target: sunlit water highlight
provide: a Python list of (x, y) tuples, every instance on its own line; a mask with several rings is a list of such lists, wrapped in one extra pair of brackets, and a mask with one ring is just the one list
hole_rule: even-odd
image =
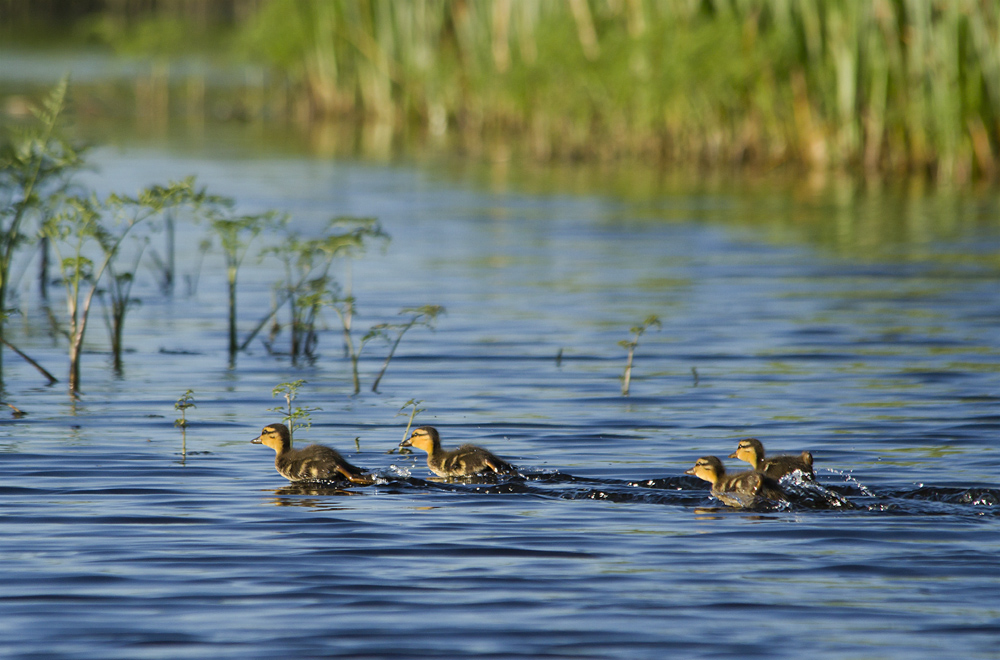
[[(101, 171), (86, 178), (101, 190), (124, 190), (192, 173), (248, 210), (288, 209), (305, 232), (338, 214), (377, 215), (394, 238), (384, 254), (374, 250), (350, 269), (360, 327), (392, 318), (401, 307), (434, 303), (448, 307), (436, 330), (407, 334), (380, 390), (354, 397), (332, 317), (316, 364), (296, 369), (256, 344), (229, 370), (225, 350), (225, 294), (219, 258), (207, 258), (195, 292), (188, 293), (202, 228), (182, 226), (176, 293), (160, 296), (148, 271), (141, 274), (140, 306), (127, 321), (125, 375), (111, 374), (99, 323), (93, 324), (79, 402), (8, 354), (7, 399), (30, 414), (1, 425), (0, 655), (6, 658), (318, 657), (643, 658), (682, 657), (995, 658), (1000, 642), (1000, 457), (997, 453), (1000, 342), (996, 268), (946, 256), (1000, 252), (996, 224), (935, 245), (944, 258), (898, 260), (837, 254), (773, 229), (767, 238), (730, 218), (746, 205), (737, 195), (674, 195), (639, 203), (609, 196), (488, 192), (410, 169), (312, 161), (191, 157), (133, 150), (97, 153)], [(791, 505), (744, 512), (721, 507), (702, 482), (682, 474), (702, 454), (727, 456), (749, 434), (774, 452), (813, 451), (820, 486), (799, 483)], [(273, 470), (273, 452), (248, 441), (274, 420), (274, 385), (303, 377), (302, 405), (322, 407), (299, 440), (327, 443), (381, 476), (376, 486), (290, 485)], [(424, 401), (417, 423), (437, 426), (446, 445), (474, 441), (519, 465), (522, 475), (486, 483), (434, 482), (420, 457), (386, 453), (400, 442), (407, 417), (396, 413), (411, 397)], [(65, 366), (64, 342), (50, 338), (29, 273), (22, 283), (19, 345), (57, 373)], [(273, 265), (248, 259), (241, 273), (240, 319), (247, 329), (267, 310)], [(642, 337), (628, 399), (618, 392), (628, 328), (655, 312), (665, 327)], [(196, 396), (184, 447), (172, 403), (190, 387)], [(381, 365), (384, 347), (374, 345), (362, 366), (364, 388)]]

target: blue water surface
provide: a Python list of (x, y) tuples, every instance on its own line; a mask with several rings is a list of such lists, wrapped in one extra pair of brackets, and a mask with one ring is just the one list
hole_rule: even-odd
[[(369, 390), (389, 346), (373, 341), (361, 358), (362, 393), (354, 396), (336, 315), (324, 316), (316, 362), (291, 365), (284, 331), (269, 350), (257, 339), (231, 368), (226, 350), (226, 287), (219, 252), (198, 253), (206, 228), (178, 216), (177, 278), (171, 294), (160, 291), (153, 268), (140, 267), (122, 375), (112, 372), (99, 306), (94, 311), (78, 400), (8, 352), (4, 357), (6, 400), (29, 414), (0, 421), (0, 654), (5, 658), (473, 657), (478, 658), (997, 658), (1000, 645), (1000, 330), (998, 206), (993, 198), (879, 196), (851, 210), (787, 191), (669, 189), (639, 196), (489, 185), (431, 168), (218, 152), (184, 153), (134, 147), (94, 152), (97, 169), (80, 179), (106, 194), (194, 174), (214, 192), (232, 196), (246, 212), (283, 209), (303, 235), (315, 235), (329, 217), (377, 216), (393, 240), (335, 268), (337, 278), (356, 297), (355, 341), (373, 324), (396, 320), (399, 309), (437, 303), (447, 309), (434, 328), (407, 333), (376, 394)], [(702, 455), (726, 456), (752, 434), (774, 453), (812, 451), (820, 484), (852, 506), (821, 506), (814, 501), (747, 511), (727, 508), (709, 495), (708, 484), (682, 474)], [(319, 408), (296, 441), (326, 443), (380, 476), (375, 486), (291, 485), (274, 471), (272, 451), (249, 443), (263, 425), (280, 419), (272, 387), (303, 378), (297, 404)], [(421, 401), (416, 423), (437, 426), (445, 444), (479, 443), (520, 466), (521, 475), (487, 483), (435, 482), (420, 457), (388, 453), (403, 437), (412, 398)], [(14, 342), (61, 378), (66, 371), (66, 341), (51, 333), (32, 261), (22, 264)], [(269, 311), (279, 264), (256, 256), (276, 238), (261, 236), (240, 269), (239, 328), (245, 334)], [(663, 324), (640, 337), (629, 397), (620, 392), (629, 329), (653, 313)], [(173, 403), (189, 388), (195, 400), (183, 438)], [(48, 292), (52, 312), (64, 314), (58, 282)]]

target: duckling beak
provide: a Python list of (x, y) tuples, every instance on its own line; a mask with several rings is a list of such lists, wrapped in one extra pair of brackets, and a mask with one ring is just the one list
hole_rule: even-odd
[(733, 459), (734, 459), (738, 458), (737, 453), (739, 452), (733, 452), (727, 457)]
[(401, 447), (411, 447), (412, 445), (409, 438), (407, 438), (400, 442), (398, 446)]
[(690, 475), (694, 476), (695, 472), (693, 467), (684, 472), (684, 474)]
[(253, 444), (262, 444), (262, 436), (258, 436), (256, 437), (250, 441)]

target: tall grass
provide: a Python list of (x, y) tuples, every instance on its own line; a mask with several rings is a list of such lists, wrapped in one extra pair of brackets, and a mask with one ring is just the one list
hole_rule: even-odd
[[(0, 0), (0, 20), (10, 37), (29, 26), (75, 22), (78, 36), (110, 42), (123, 53), (155, 58), (148, 79), (137, 80), (133, 94), (141, 116), (151, 120), (181, 109), (190, 119), (202, 112), (242, 119), (293, 117), (311, 121), (348, 116), (380, 125), (379, 140), (422, 133), (436, 139), (448, 137), (472, 153), (521, 149), (540, 161), (640, 157), (656, 162), (724, 166), (801, 166), (813, 169), (850, 169), (869, 174), (919, 173), (940, 181), (996, 180), (1000, 172), (1000, 4), (993, 0), (355, 0), (192, 0), (168, 3), (128, 0), (80, 5), (67, 15), (54, 0), (26, 3)], [(188, 56), (192, 49), (229, 53), (240, 60), (269, 68), (247, 68), (241, 98), (227, 109), (206, 100), (206, 74), (170, 65), (171, 56)]]
[(862, 168), (870, 172), (920, 172), (950, 181), (996, 176), (1000, 131), (1000, 13), (995, 2), (976, 0), (830, 0), (824, 3), (781, 0), (462, 0), (271, 0), (242, 28), (242, 45), (289, 75), (312, 117), (354, 115), (392, 124), (399, 132), (418, 126), (433, 134), (455, 133), (470, 150), (517, 135), (537, 159), (644, 157), (669, 162), (695, 162), (715, 165), (796, 163), (814, 167)]

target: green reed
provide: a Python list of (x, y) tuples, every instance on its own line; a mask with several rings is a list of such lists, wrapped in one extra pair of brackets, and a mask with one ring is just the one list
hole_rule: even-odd
[[(997, 178), (1000, 147), (1000, 6), (979, 0), (829, 0), (821, 3), (784, 0), (467, 0), (271, 0), (267, 2), (228, 0), (216, 3), (121, 3), (94, 13), (76, 12), (76, 38), (107, 42), (126, 55), (151, 57), (149, 72), (124, 93), (144, 121), (162, 126), (172, 112), (204, 120), (215, 104), (205, 71), (172, 66), (172, 57), (196, 51), (230, 54), (233, 99), (226, 103), (234, 119), (352, 118), (378, 123), (399, 138), (421, 133), (434, 139), (447, 139), (468, 153), (505, 157), (512, 147), (542, 161), (636, 157), (660, 163), (692, 163), (715, 167), (783, 165), (843, 169), (869, 174), (914, 173), (945, 181)], [(39, 24), (48, 17), (43, 5), (7, 11), (18, 24)]]
[[(979, 0), (829, 0), (821, 3), (784, 0), (468, 0), (272, 0), (265, 2), (226, 0), (215, 3), (119, 3), (99, 11), (75, 12), (76, 38), (107, 42), (126, 55), (151, 57), (149, 75), (139, 77), (127, 92), (143, 120), (163, 125), (173, 111), (192, 118), (209, 114), (207, 77), (203, 69), (180, 74), (171, 59), (194, 48), (253, 65), (232, 68), (237, 98), (229, 103), (234, 118), (322, 118), (347, 116), (380, 123), (402, 137), (421, 131), (434, 138), (452, 137), (464, 151), (505, 157), (512, 145), (541, 160), (642, 158), (664, 163), (694, 163), (717, 167), (793, 165), (877, 174), (908, 172), (946, 181), (997, 178), (1000, 139), (1000, 6)], [(6, 9), (14, 25), (38, 25), (51, 18), (44, 2), (36, 8)]]
[(271, 0), (242, 30), (242, 47), (262, 56), (292, 78), (300, 101), (314, 116), (354, 114), (390, 123), (401, 130), (417, 124), (433, 134), (456, 133), (468, 148), (481, 150), (496, 137), (517, 135), (536, 158), (613, 158), (638, 155), (661, 160), (719, 165), (799, 162), (816, 168), (851, 167), (872, 171), (916, 171), (951, 181), (994, 175), (1000, 135), (1000, 12), (994, 3), (963, 0), (941, 3), (912, 0), (801, 2), (775, 0), (569, 0), (565, 2), (455, 1), (376, 2), (359, 0)]

